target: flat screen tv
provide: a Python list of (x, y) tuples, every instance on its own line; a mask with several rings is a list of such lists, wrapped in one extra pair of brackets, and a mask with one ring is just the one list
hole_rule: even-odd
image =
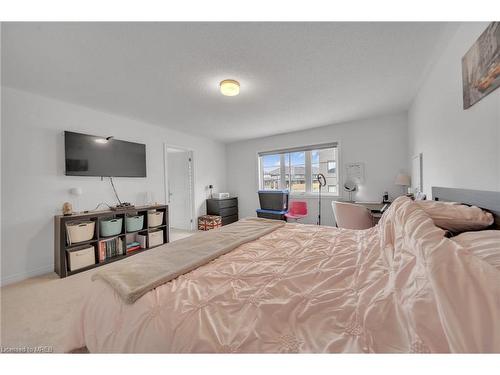
[(142, 144), (118, 140), (113, 138), (109, 139), (101, 137), (65, 131), (65, 174), (69, 176), (87, 176), (110, 177), (146, 177), (146, 146)]

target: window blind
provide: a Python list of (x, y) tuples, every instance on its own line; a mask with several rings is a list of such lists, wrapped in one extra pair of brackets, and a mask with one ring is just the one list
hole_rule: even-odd
[(314, 145), (297, 147), (291, 148), (283, 149), (268, 151), (258, 152), (258, 156), (274, 155), (279, 154), (290, 153), (303, 151), (322, 150), (320, 149), (334, 148), (338, 147), (338, 142), (334, 142), (332, 143), (318, 144)]

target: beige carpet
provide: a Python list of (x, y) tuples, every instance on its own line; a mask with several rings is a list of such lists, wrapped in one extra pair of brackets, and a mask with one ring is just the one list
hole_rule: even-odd
[[(92, 288), (91, 276), (95, 269), (62, 279), (54, 273), (28, 279), (21, 282), (2, 287), (0, 291), (1, 308), (0, 313), (1, 325), (0, 338), (0, 346), (4, 348), (21, 347), (47, 347), (52, 348), (53, 352), (62, 352), (65, 336), (68, 329), (79, 309), (88, 289)], [(190, 236), (192, 232), (173, 230), (171, 234), (171, 241)]]
[(170, 228), (170, 233), (169, 231), (170, 237), (170, 242), (171, 242), (188, 237), (193, 234), (197, 232), (195, 231), (193, 232), (175, 228)]

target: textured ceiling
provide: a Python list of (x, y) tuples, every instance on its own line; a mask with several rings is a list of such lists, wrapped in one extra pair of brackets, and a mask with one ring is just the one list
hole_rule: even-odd
[[(10, 23), (2, 25), (2, 84), (134, 118), (226, 142), (310, 128), (407, 109), (417, 89), (426, 68), (437, 52), (439, 42), (449, 25), (442, 23), (354, 23)], [(241, 82), (241, 94), (235, 97), (223, 97), (218, 91), (218, 82), (228, 77)]]

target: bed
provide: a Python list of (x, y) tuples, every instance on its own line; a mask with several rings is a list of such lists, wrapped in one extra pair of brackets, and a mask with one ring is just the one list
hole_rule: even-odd
[[(259, 237), (245, 242), (197, 266), (173, 276), (170, 281), (156, 284), (131, 303), (105, 280), (96, 279), (68, 337), (68, 350), (85, 346), (90, 352), (101, 353), (332, 353), (432, 353), (455, 352), (500, 352), (500, 270), (446, 235), (446, 231), (436, 226), (428, 213), (412, 200), (402, 197), (397, 199), (385, 213), (377, 226), (360, 231), (290, 223), (276, 227)], [(439, 191), (439, 199), (446, 202), (451, 190)], [(190, 238), (174, 242), (189, 249)], [(173, 244), (160, 249), (166, 254)], [(194, 235), (203, 241), (206, 233)], [(495, 193), (494, 210), (500, 193)], [(474, 204), (473, 198), (464, 203)]]

